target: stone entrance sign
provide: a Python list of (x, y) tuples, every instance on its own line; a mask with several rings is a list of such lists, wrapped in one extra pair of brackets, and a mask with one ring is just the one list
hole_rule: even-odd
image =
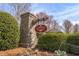
[(37, 25), (35, 28), (36, 32), (45, 32), (47, 30), (47, 26), (43, 25)]
[(25, 13), (21, 15), (21, 19), (20, 32), (20, 37), (19, 46), (22, 47), (29, 48), (27, 47), (34, 48), (35, 47), (37, 39), (36, 36), (36, 32), (33, 30), (36, 30), (32, 28), (35, 27), (31, 25), (32, 20), (35, 20), (35, 16), (33, 14), (29, 13)]

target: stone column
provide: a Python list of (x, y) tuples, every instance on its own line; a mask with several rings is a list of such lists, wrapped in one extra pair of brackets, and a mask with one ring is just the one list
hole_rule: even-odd
[(21, 19), (20, 32), (20, 37), (19, 46), (22, 47), (26, 47), (24, 48), (30, 47), (30, 43), (31, 39), (29, 37), (29, 26), (28, 28), (29, 20), (29, 13), (25, 13), (21, 15)]

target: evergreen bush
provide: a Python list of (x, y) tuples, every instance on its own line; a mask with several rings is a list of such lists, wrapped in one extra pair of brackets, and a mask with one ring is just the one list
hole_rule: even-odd
[[(44, 34), (44, 33), (41, 33), (41, 36), (39, 37), (39, 39), (38, 39), (38, 45), (37, 46), (39, 49), (41, 49), (41, 50), (47, 50), (47, 51), (55, 51), (55, 50), (58, 50), (60, 48), (61, 50), (64, 50), (65, 49), (65, 45), (63, 45), (65, 43), (65, 41), (67, 38), (66, 34), (63, 33), (46, 33)], [(60, 45), (62, 46), (60, 47)], [(62, 45), (61, 45), (62, 44)]]
[(4, 12), (0, 12), (0, 50), (5, 50), (17, 47), (18, 46), (19, 38), (19, 31), (18, 24), (14, 17), (8, 13)]

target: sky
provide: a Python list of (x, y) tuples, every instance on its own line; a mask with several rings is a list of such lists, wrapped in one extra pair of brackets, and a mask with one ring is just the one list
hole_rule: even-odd
[[(62, 24), (65, 19), (66, 19), (70, 20), (73, 24), (78, 23), (79, 25), (79, 3), (32, 3), (30, 7), (31, 7), (31, 13), (36, 14), (40, 12), (44, 12), (49, 15), (52, 15), (54, 20), (57, 20), (58, 23)], [(7, 4), (0, 4), (0, 10), (8, 12), (12, 14), (13, 16), (14, 14), (14, 13), (11, 8), (11, 6), (6, 3)]]
[(37, 4), (33, 4), (31, 8), (33, 13), (35, 14), (40, 12), (44, 12), (48, 14), (49, 15), (53, 15), (54, 18), (52, 19), (57, 20), (58, 23), (62, 24), (62, 22), (66, 19), (70, 20), (73, 24), (78, 23), (79, 25), (79, 3), (40, 3), (42, 4), (38, 3)]

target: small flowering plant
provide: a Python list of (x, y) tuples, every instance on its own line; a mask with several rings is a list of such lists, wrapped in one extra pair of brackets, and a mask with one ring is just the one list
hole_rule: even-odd
[(67, 55), (66, 51), (61, 51), (60, 49), (63, 44), (66, 40), (65, 40), (63, 41), (62, 41), (60, 45), (58, 50), (55, 50), (55, 56), (67, 56)]
[(55, 55), (58, 56), (67, 56), (66, 52), (64, 51), (59, 50), (55, 50)]

